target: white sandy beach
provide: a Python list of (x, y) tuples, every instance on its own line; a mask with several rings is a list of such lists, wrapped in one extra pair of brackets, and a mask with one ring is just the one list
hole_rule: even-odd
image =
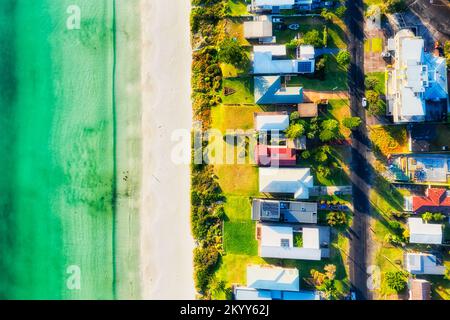
[[(181, 165), (173, 163), (170, 157), (174, 144), (171, 140), (171, 133), (178, 128), (190, 130), (192, 121), (190, 93), (191, 59), (189, 20), (190, 8), (189, 1), (141, 0), (142, 46), (142, 100), (143, 108), (142, 113), (143, 155), (140, 238), (141, 244), (140, 258), (141, 276), (141, 295), (143, 299), (195, 299), (192, 253), (194, 246), (190, 228), (190, 168), (188, 164)], [(188, 149), (190, 143), (186, 141)]]

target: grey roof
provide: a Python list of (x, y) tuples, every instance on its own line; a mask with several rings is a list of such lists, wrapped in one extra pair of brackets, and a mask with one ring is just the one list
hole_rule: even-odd
[(261, 199), (253, 199), (252, 204), (252, 220), (261, 221), (270, 221), (292, 223), (317, 223), (317, 203), (310, 202), (288, 201), (271, 200)]

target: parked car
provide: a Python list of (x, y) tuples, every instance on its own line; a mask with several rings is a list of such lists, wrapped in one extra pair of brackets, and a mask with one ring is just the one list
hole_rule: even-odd
[(365, 109), (367, 106), (367, 100), (364, 96), (362, 99), (362, 105)]
[(283, 23), (284, 22), (283, 18), (278, 18), (274, 17), (272, 20), (273, 23)]

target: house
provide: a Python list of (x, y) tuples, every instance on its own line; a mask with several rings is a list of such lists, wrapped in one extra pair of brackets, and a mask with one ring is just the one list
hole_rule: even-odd
[(431, 254), (425, 253), (405, 253), (405, 266), (406, 270), (412, 274), (421, 275), (441, 275), (445, 274), (445, 267), (442, 263), (442, 261), (435, 256)]
[(304, 67), (304, 72), (302, 73), (314, 73), (315, 69), (315, 50), (313, 46), (311, 45), (301, 45), (297, 48), (298, 52), (297, 54), (298, 58), (300, 64), (301, 62), (303, 69)]
[(238, 286), (234, 288), (234, 296), (235, 300), (320, 300), (320, 297), (318, 293), (314, 291), (300, 291), (300, 281), (298, 268), (285, 268), (270, 266), (262, 266), (252, 265), (247, 267), (247, 287)]
[[(294, 227), (289, 226), (265, 224), (259, 224), (257, 227), (257, 237), (259, 241), (259, 255), (264, 258), (294, 259), (295, 260), (321, 260), (322, 257), (329, 257), (329, 250), (327, 247), (330, 240), (330, 231), (329, 227), (323, 227), (319, 226), (311, 227), (302, 227), (296, 228), (294, 233)], [(296, 238), (301, 237), (301, 245), (300, 248), (294, 240), (294, 234)]]
[(423, 223), (421, 218), (408, 218), (408, 224), (410, 235), (410, 240), (409, 238), (410, 243), (433, 244), (442, 244), (442, 224), (429, 224)]
[(317, 203), (313, 202), (286, 201), (262, 199), (252, 199), (252, 206), (251, 217), (253, 221), (270, 222), (302, 223), (317, 224), (317, 211), (318, 207)]
[(270, 266), (265, 267), (257, 265), (247, 266), (247, 286), (251, 288), (258, 289), (272, 290), (285, 291), (300, 291), (300, 282), (298, 269), (292, 268), (285, 268)]
[(432, 183), (439, 183), (446, 184), (450, 176), (450, 156), (446, 154), (404, 154), (402, 155), (396, 155), (392, 157), (392, 166), (391, 171), (394, 175), (395, 179), (401, 181), (411, 181), (415, 183), (427, 184)]
[[(300, 55), (301, 51), (297, 50), (297, 59), (279, 59), (278, 53), (279, 55), (282, 49), (280, 47), (285, 47), (284, 45), (282, 46), (263, 46), (263, 48), (254, 48), (253, 57), (253, 73), (256, 75), (280, 75), (313, 73), (314, 69), (310, 66), (315, 63), (309, 59), (302, 59)], [(270, 48), (272, 47), (277, 47), (279, 48)]]
[(269, 40), (273, 37), (273, 33), (272, 29), (273, 29), (272, 21), (269, 20), (267, 16), (262, 16), (257, 19), (259, 20), (249, 21), (244, 21), (244, 37), (247, 39), (258, 39), (262, 41), (266, 39)]
[(303, 89), (300, 87), (290, 87), (282, 85), (280, 76), (255, 76), (254, 79), (254, 95), (256, 104), (300, 104), (303, 100)]
[(295, 199), (309, 199), (309, 191), (313, 186), (313, 176), (311, 175), (310, 168), (281, 168), (271, 167), (265, 168), (263, 167), (259, 169), (259, 191), (262, 193), (270, 193), (293, 194)]
[(250, 11), (258, 13), (258, 12), (271, 11), (273, 12), (271, 13), (279, 13), (281, 9), (291, 9), (294, 7), (296, 0), (252, 0), (250, 7)]
[(419, 279), (410, 279), (408, 284), (409, 290), (409, 300), (431, 300), (431, 284), (427, 280)]
[(295, 166), (297, 158), (296, 151), (295, 149), (288, 148), (285, 146), (273, 146), (264, 144), (260, 144), (255, 147), (255, 158), (258, 166), (270, 166), (274, 167), (281, 166), (279, 167), (290, 166)]
[(289, 115), (285, 112), (264, 112), (260, 113), (255, 113), (254, 116), (255, 127), (256, 131), (282, 131), (286, 130), (289, 126)]
[(393, 40), (388, 41), (388, 49), (394, 58), (394, 68), (388, 69), (388, 73), (386, 89), (386, 94), (389, 111), (392, 115), (395, 123), (434, 121), (442, 120), (447, 110), (448, 98), (446, 62), (444, 58), (434, 56), (432, 53), (426, 53), (424, 49), (424, 40), (420, 37), (416, 37), (413, 32), (407, 29), (403, 29), (396, 34)]
[(432, 188), (430, 187), (426, 189), (426, 196), (411, 196), (405, 197), (405, 209), (414, 213), (419, 214), (426, 212), (450, 214), (450, 196), (449, 191), (443, 188)]

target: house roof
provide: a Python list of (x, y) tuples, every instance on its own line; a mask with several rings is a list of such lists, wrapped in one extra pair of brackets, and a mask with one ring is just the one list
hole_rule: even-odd
[(315, 244), (320, 243), (319, 230), (315, 231), (308, 230), (311, 228), (303, 228), (303, 247), (294, 247), (293, 238), (293, 228), (285, 226), (263, 225), (261, 227), (260, 254), (261, 257), (287, 259), (312, 260), (321, 260), (321, 249)]
[(315, 57), (315, 50), (313, 46), (311, 45), (302, 45), (300, 46), (299, 47), (299, 53), (300, 59), (314, 59)]
[(272, 295), (270, 291), (266, 290), (258, 290), (253, 288), (243, 287), (236, 287), (234, 290), (234, 296), (235, 300), (272, 300)]
[(265, 267), (256, 265), (247, 266), (247, 286), (252, 288), (259, 289), (273, 290), (294, 291), (299, 291), (299, 286), (300, 282), (298, 269), (293, 268), (269, 267)]
[(272, 29), (272, 22), (269, 20), (264, 20), (262, 21), (248, 21), (244, 22), (244, 37), (248, 39), (265, 38), (272, 37), (273, 34)]
[(266, 51), (262, 52), (254, 52), (253, 57), (253, 70), (254, 74), (268, 74), (266, 75), (274, 74), (294, 74), (299, 73), (298, 66), (298, 60), (291, 60), (293, 59), (285, 60), (273, 60), (273, 55), (271, 51)]
[(431, 284), (427, 280), (419, 279), (410, 279), (410, 300), (431, 300)]
[(303, 101), (302, 87), (282, 87), (281, 82), (281, 76), (258, 76), (254, 78), (254, 88), (255, 104), (297, 104)]
[(253, 4), (256, 6), (278, 6), (289, 5), (293, 5), (295, 4), (295, 0), (253, 0)]
[(259, 45), (253, 47), (254, 52), (261, 52), (259, 53), (269, 52), (273, 55), (271, 56), (277, 56), (281, 57), (282, 56), (286, 56), (287, 52), (286, 47), (285, 45)]
[(317, 223), (317, 210), (318, 208), (317, 203), (313, 202), (285, 201), (260, 199), (253, 199), (252, 204), (252, 220), (271, 221), (278, 221), (292, 223)]
[(259, 192), (276, 193), (289, 193), (294, 194), (294, 199), (309, 199), (309, 189), (313, 187), (313, 178), (310, 172), (310, 168), (282, 168), (268, 167), (268, 168), (259, 168)]
[(421, 218), (408, 218), (408, 224), (410, 232), (410, 243), (436, 244), (442, 244), (442, 225), (438, 224), (424, 224)]
[(442, 264), (438, 263), (436, 256), (426, 253), (407, 253), (405, 258), (405, 262), (406, 268), (410, 273), (415, 274), (421, 274), (442, 275), (445, 273), (445, 268)]
[(426, 53), (425, 56), (426, 62), (428, 66), (428, 74), (429, 86), (426, 90), (424, 95), (425, 99), (429, 100), (440, 99), (446, 99), (448, 95), (447, 72), (446, 60), (442, 57), (438, 57), (430, 53)]
[(427, 211), (432, 212), (450, 213), (450, 196), (446, 189), (442, 188), (428, 188), (426, 192), (426, 196), (422, 197), (423, 196), (412, 196), (412, 208), (413, 212), (418, 213), (422, 213)]
[(282, 131), (286, 130), (289, 126), (289, 117), (287, 114), (277, 113), (255, 113), (255, 129), (258, 131), (276, 131), (274, 130)]
[(255, 157), (258, 165), (263, 166), (292, 166), (296, 165), (296, 161), (297, 157), (294, 149), (291, 149), (284, 146), (269, 146), (264, 144), (260, 144), (255, 147)]

